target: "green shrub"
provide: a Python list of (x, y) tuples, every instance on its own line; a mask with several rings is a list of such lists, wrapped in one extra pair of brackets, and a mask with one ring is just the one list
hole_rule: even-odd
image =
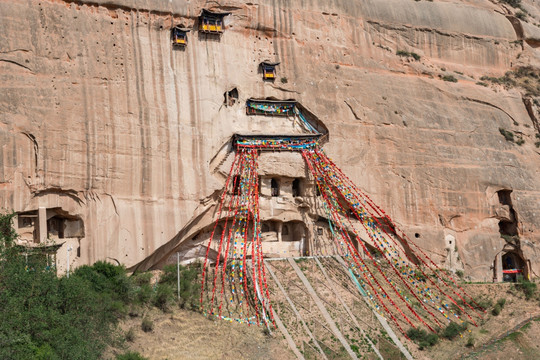
[(443, 337), (450, 340), (454, 339), (456, 336), (460, 335), (463, 331), (467, 329), (467, 325), (465, 322), (462, 326), (454, 322), (451, 322), (443, 331), (441, 335)]
[(11, 248), (14, 242), (18, 237), (17, 233), (13, 227), (13, 220), (16, 214), (13, 212), (10, 213), (0, 214), (0, 251), (6, 251), (6, 249)]
[(407, 336), (413, 341), (419, 345), (419, 349), (422, 350), (428, 347), (434, 346), (438, 341), (438, 336), (433, 333), (428, 333), (425, 329), (420, 329), (410, 328), (407, 332)]
[(529, 281), (527, 280), (522, 280), (517, 284), (515, 285), (516, 289), (521, 290), (524, 294), (527, 300), (529, 300), (535, 296), (537, 288), (537, 284)]
[(125, 334), (125, 340), (129, 342), (134, 342), (135, 340), (135, 332), (134, 328), (131, 327)]
[(516, 142), (516, 144), (520, 146), (524, 144), (525, 142), (526, 141), (522, 138), (519, 138)]
[(464, 272), (462, 270), (458, 270), (457, 269), (456, 274), (460, 279), (463, 279), (464, 275)]
[(127, 303), (130, 301), (132, 293), (132, 285), (131, 280), (127, 277), (125, 267), (115, 265), (102, 261), (97, 261), (93, 266), (85, 265), (79, 267), (73, 272), (73, 276), (89, 281), (94, 289), (94, 290), (104, 294), (110, 295), (111, 297), (120, 299)]
[(126, 285), (130, 283), (124, 269), (110, 264), (85, 267), (71, 276), (58, 278), (54, 272), (41, 267), (36, 267), (31, 271), (27, 271), (25, 259), (13, 244), (16, 234), (12, 226), (13, 214), (0, 214), (0, 359), (100, 359), (105, 348), (112, 343), (114, 326), (123, 311)]
[(499, 78), (487, 76), (483, 76), (479, 79), (482, 81), (489, 81), (495, 84), (504, 85), (508, 87), (515, 86), (517, 82), (510, 76), (514, 73), (508, 71), (505, 75)]
[(167, 311), (169, 307), (169, 304), (172, 302), (173, 298), (173, 290), (170, 285), (164, 284), (158, 284), (155, 296), (153, 302), (154, 305), (163, 311)]
[(519, 235), (514, 235), (514, 236), (503, 234), (501, 234), (501, 236), (507, 243), (515, 246), (519, 245), (520, 239)]
[(409, 56), (409, 52), (401, 50), (397, 50), (396, 53), (396, 55), (404, 57), (408, 57)]
[(504, 3), (506, 3), (513, 7), (517, 8), (518, 7), (521, 5), (521, 0), (500, 0)]
[[(195, 263), (188, 266), (180, 266), (180, 304), (181, 308), (194, 309), (198, 307), (198, 301), (200, 293), (200, 284), (198, 279), (200, 264)], [(177, 294), (177, 270), (176, 265), (169, 265), (164, 267), (162, 275), (159, 282), (162, 284), (172, 285), (173, 293)]]
[(456, 83), (459, 81), (452, 75), (444, 75), (442, 78), (443, 81), (452, 82)]
[(421, 58), (421, 56), (416, 53), (412, 52), (408, 52), (403, 50), (397, 50), (396, 53), (396, 55), (403, 57), (412, 57), (416, 60), (414, 61), (419, 61)]
[(465, 346), (468, 347), (474, 347), (474, 344), (475, 340), (473, 336), (472, 335), (470, 336), (469, 337)]
[(135, 274), (133, 275), (134, 283), (139, 286), (148, 285), (149, 285), (153, 275), (152, 274), (151, 272), (144, 272), (142, 273)]
[(535, 142), (535, 147), (539, 148), (540, 146), (540, 141), (536, 141), (538, 142)]
[(141, 329), (145, 332), (149, 332), (153, 331), (154, 327), (153, 321), (147, 317), (144, 317), (141, 324)]
[(285, 77), (281, 77), (280, 81), (282, 81), (280, 82), (284, 84), (288, 83), (288, 79)]
[(152, 298), (153, 292), (154, 294), (152, 287), (148, 284), (144, 284), (136, 291), (136, 295), (137, 301), (141, 304), (148, 304)]
[(35, 360), (45, 360), (56, 359), (57, 357), (53, 350), (49, 344), (44, 344), (35, 350), (34, 359)]
[(137, 352), (128, 352), (126, 353), (117, 355), (116, 358), (116, 360), (148, 360), (148, 358), (144, 357)]
[(525, 20), (527, 16), (525, 12), (521, 11), (518, 11), (515, 15), (518, 19), (523, 20)]
[[(164, 266), (163, 271), (159, 279), (159, 283), (173, 285), (177, 284), (177, 265), (168, 265)], [(185, 268), (184, 266), (180, 265), (180, 273), (182, 273)]]
[(499, 132), (504, 136), (505, 140), (510, 142), (514, 142), (514, 134), (510, 131), (508, 131), (503, 128), (499, 128)]
[(505, 298), (501, 298), (497, 300), (497, 302), (492, 310), (492, 315), (497, 316), (498, 316), (503, 309), (506, 302), (506, 300)]
[(415, 273), (414, 277), (419, 281), (425, 282), (426, 281), (426, 277), (423, 272), (415, 268), (414, 273)]

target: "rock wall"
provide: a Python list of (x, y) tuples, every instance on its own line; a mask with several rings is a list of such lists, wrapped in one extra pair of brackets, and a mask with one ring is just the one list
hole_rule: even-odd
[[(233, 133), (250, 130), (242, 106), (249, 97), (295, 98), (327, 125), (330, 134), (326, 149), (340, 167), (441, 264), (448, 258), (461, 260), (466, 274), (478, 279), (492, 277), (490, 267), (505, 243), (498, 231), (497, 190), (510, 189), (525, 258), (531, 261), (533, 277), (540, 274), (540, 202), (539, 149), (534, 145), (538, 131), (538, 98), (516, 87), (478, 83), (481, 76), (499, 77), (515, 67), (540, 65), (537, 1), (523, 1), (530, 14), (526, 24), (517, 19), (513, 8), (486, 0), (454, 1), (368, 0), (364, 1), (334, 0), (227, 2), (144, 0), (44, 1), (0, 0), (0, 29), (4, 35), (0, 47), (0, 206), (18, 211), (59, 207), (84, 221), (85, 233), (75, 265), (112, 257), (131, 267), (174, 237), (188, 223), (199, 205), (223, 186), (223, 178), (212, 173), (211, 162)], [(232, 12), (226, 19), (227, 29), (219, 39), (196, 31), (197, 17), (203, 7)], [(172, 23), (192, 27), (185, 50), (172, 50), (169, 29)], [(276, 83), (263, 82), (256, 66), (263, 60), (281, 61)], [(227, 108), (223, 103), (225, 91), (237, 87), (240, 102)], [(526, 141), (520, 146), (505, 140), (498, 128), (514, 132)], [(457, 254), (448, 255), (448, 234), (455, 238)], [(397, 56), (398, 50), (420, 56)]]

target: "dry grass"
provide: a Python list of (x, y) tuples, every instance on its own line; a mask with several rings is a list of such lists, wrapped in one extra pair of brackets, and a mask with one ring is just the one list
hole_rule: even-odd
[(144, 316), (153, 320), (153, 331), (147, 333), (142, 331), (140, 326), (141, 316), (128, 319), (120, 325), (125, 330), (134, 332), (133, 341), (125, 344), (131, 351), (135, 351), (152, 360), (167, 359), (171, 360), (190, 359), (194, 360), (201, 359), (291, 359), (295, 357), (282, 340), (281, 334), (275, 333), (274, 337), (265, 335), (262, 327), (250, 326), (222, 321), (212, 321), (200, 314), (192, 311), (175, 309), (170, 313), (164, 313), (154, 308)]

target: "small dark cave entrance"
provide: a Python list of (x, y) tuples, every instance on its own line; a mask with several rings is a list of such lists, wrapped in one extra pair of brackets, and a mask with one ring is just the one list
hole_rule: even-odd
[(224, 105), (228, 106), (232, 106), (238, 101), (239, 97), (239, 93), (237, 88), (234, 88), (230, 90), (225, 92), (224, 95)]
[(297, 197), (302, 196), (302, 194), (301, 179), (297, 178), (295, 178), (292, 183), (292, 193), (293, 197)]
[(280, 187), (279, 180), (276, 178), (272, 178), (271, 181), (271, 196), (274, 197), (278, 197), (280, 194)]

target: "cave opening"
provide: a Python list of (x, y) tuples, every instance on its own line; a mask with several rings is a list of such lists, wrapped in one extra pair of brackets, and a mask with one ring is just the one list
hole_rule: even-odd
[(224, 93), (224, 105), (228, 106), (232, 106), (238, 101), (239, 97), (239, 93), (237, 88), (236, 87)]
[(297, 197), (302, 196), (302, 194), (301, 179), (297, 178), (295, 178), (292, 183), (292, 193), (293, 197)]
[(521, 255), (516, 251), (508, 251), (502, 255), (502, 262), (503, 282), (515, 282), (523, 278), (527, 278), (527, 266), (525, 261)]
[(272, 178), (271, 181), (271, 196), (273, 197), (277, 197), (280, 195), (279, 180), (276, 178)]

